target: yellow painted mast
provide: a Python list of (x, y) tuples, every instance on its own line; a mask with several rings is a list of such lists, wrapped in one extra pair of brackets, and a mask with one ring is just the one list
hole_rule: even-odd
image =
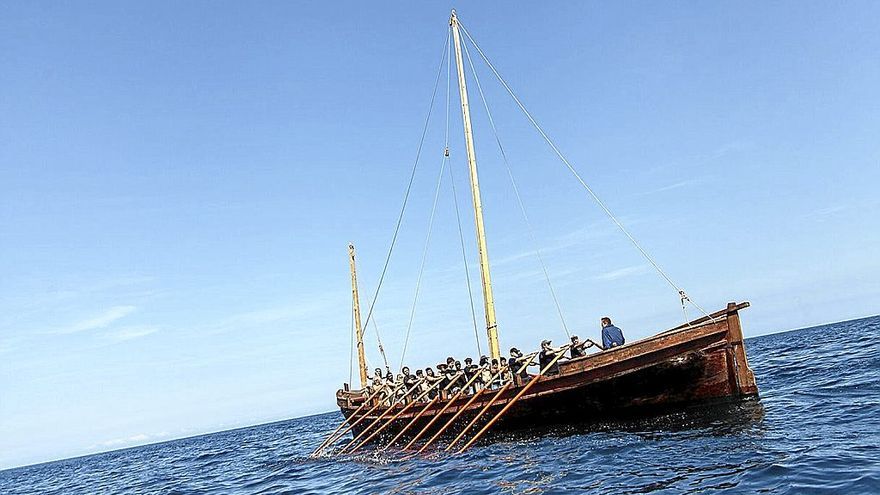
[(468, 99), (461, 48), (459, 26), (455, 11), (452, 10), (450, 21), (453, 35), (464, 130), (467, 156), (474, 209), (480, 264), (485, 316), (491, 358), (499, 358), (500, 354), (493, 294), (491, 281), (480, 194)]
[(355, 247), (350, 242), (349, 247), (349, 256), (351, 277), (352, 293), (352, 303), (355, 329), (356, 327), (357, 348), (361, 389), (365, 388), (368, 380), (367, 373), (367, 365), (364, 352), (363, 329), (361, 325), (361, 321), (355, 258)]

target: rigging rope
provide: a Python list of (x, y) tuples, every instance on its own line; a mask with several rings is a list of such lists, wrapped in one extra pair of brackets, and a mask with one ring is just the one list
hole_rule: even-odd
[(403, 202), (392, 237), (390, 246), (367, 315), (364, 325), (364, 329), (367, 329), (372, 317), (374, 308), (377, 302), (381, 287), (383, 283), (398, 236), (414, 180), (415, 175), (420, 159), (424, 143), (434, 106), (437, 90), (442, 73), (443, 63), (448, 55), (450, 32), (448, 28), (447, 36), (439, 65), (435, 82), (431, 97), (428, 111), (423, 128), (407, 187), (406, 186)]
[(515, 196), (524, 220), (538, 260), (540, 264), (549, 289), (550, 294), (554, 303), (563, 328), (567, 336), (571, 339), (571, 334), (566, 323), (562, 310), (552, 283), (531, 224), (524, 205), (519, 189), (515, 180), (504, 148), (502, 144), (493, 118), (472, 60), (466, 43), (464, 43), (464, 50), (466, 55), (492, 130), (515, 194)]
[(463, 231), (454, 178), (451, 163), (448, 169), (452, 186), (453, 200), (454, 203), (460, 241), (463, 263), (465, 271), (466, 281), (471, 311), (478, 356), (482, 356), (481, 346), (475, 306), (468, 265)]
[(390, 370), (389, 362), (388, 362), (386, 354), (383, 346), (379, 332), (378, 326), (375, 318), (373, 318), (372, 321), (375, 330), (377, 341), (378, 349), (380, 353), (384, 363), (386, 370)]
[(444, 156), (441, 165), (436, 187), (430, 216), (428, 225), (428, 229), (425, 240), (425, 244), (418, 274), (413, 302), (407, 326), (403, 348), (401, 355), (401, 360), (399, 369), (403, 367), (403, 363), (408, 346), (408, 342), (413, 321), (420, 290), (421, 282), (429, 247), (435, 214), (445, 166), (448, 159), (444, 152)]
[(667, 283), (676, 290), (680, 297), (694, 305), (700, 311), (714, 322), (713, 318), (701, 307), (694, 302), (685, 294), (684, 290), (674, 283), (658, 264), (636, 240), (585, 181), (558, 148), (528, 111), (479, 46), (469, 32), (459, 21), (459, 26), (484, 61), (530, 122), (542, 136), (545, 141), (587, 192), (619, 229), (630, 241), (633, 245)]
[[(470, 307), (478, 356), (482, 356), (481, 346), (478, 326), (469, 270), (466, 251), (459, 206), (457, 196), (452, 163), (449, 163), (448, 169), (450, 177), (451, 184), (457, 224), (460, 240), (460, 244)], [(447, 82), (446, 107), (445, 156), (449, 157), (449, 123), (451, 64), (451, 57), (447, 57)], [(449, 43), (453, 42), (450, 38)]]

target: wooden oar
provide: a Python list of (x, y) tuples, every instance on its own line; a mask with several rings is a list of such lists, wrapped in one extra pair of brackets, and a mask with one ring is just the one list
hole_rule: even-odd
[[(404, 406), (401, 410), (388, 420), (379, 428), (374, 432), (349, 451), (349, 452), (353, 452), (364, 445), (390, 425), (401, 415), (405, 412), (417, 402), (426, 396), (434, 388), (440, 385), (443, 381), (439, 381), (427, 390), (423, 391), (418, 397)], [(451, 381), (446, 388), (447, 388), (453, 384)], [(418, 382), (423, 382), (424, 378)], [(457, 379), (458, 374), (456, 376)]]
[[(348, 423), (350, 419), (356, 416), (363, 408), (369, 404), (372, 399), (382, 391), (380, 388), (364, 400), (363, 404), (356, 409), (352, 414), (345, 418), (339, 425), (310, 455), (311, 458), (317, 455), (330, 443), (339, 437), (334, 438), (335, 435)], [(363, 416), (356, 421), (355, 424), (365, 417)], [(345, 434), (344, 431), (340, 436)]]
[(544, 375), (563, 355), (567, 347), (571, 345), (567, 345), (560, 348), (555, 357), (545, 366), (541, 369), (539, 373), (502, 408), (482, 429), (461, 448), (457, 453), (462, 453), (476, 441), (502, 416), (511, 408), (513, 404), (523, 396), (532, 386), (538, 382), (540, 377)]
[[(477, 371), (454, 396), (449, 399), (439, 412), (435, 413), (434, 417), (429, 422), (416, 436), (412, 441), (407, 444), (407, 448), (414, 441), (421, 437), (430, 427), (434, 422), (438, 420), (445, 411), (450, 407), (453, 402), (465, 392), (479, 377), (479, 372), (485, 369), (488, 366), (484, 366), (477, 369)], [(384, 451), (397, 441), (408, 428), (413, 425), (415, 421), (422, 414), (420, 414), (395, 436), (382, 450)], [(433, 402), (432, 403), (439, 399), (439, 395)]]
[[(385, 451), (399, 439), (409, 428), (413, 426), (420, 417), (434, 404), (440, 399), (441, 394), (438, 394), (420, 411), (412, 419), (387, 445), (379, 451)], [(419, 432), (419, 436), (424, 432), (425, 428), (428, 428), (451, 403), (455, 399), (460, 396), (462, 392), (466, 390), (479, 375), (475, 373), (474, 375), (454, 397), (447, 402), (447, 405), (438, 413), (434, 417), (423, 430)], [(444, 392), (453, 384), (451, 381), (444, 389)]]
[[(422, 452), (445, 432), (468, 408), (482, 393), (488, 389), (484, 388), (476, 392), (473, 397), (466, 403), (440, 428), (417, 452), (417, 454)], [(510, 377), (517, 376), (526, 368), (531, 364), (533, 359), (537, 352), (525, 356), (524, 364)], [(493, 376), (490, 382), (494, 381), (497, 376), (504, 372), (507, 367), (507, 365), (499, 371), (499, 373)]]
[[(395, 399), (388, 407), (359, 434), (352, 439), (344, 448), (339, 451), (339, 454), (343, 454), (353, 445), (358, 441), (374, 426), (382, 419), (396, 406), (400, 399)], [(408, 390), (406, 392), (403, 396), (404, 399), (418, 384), (416, 384)], [(396, 387), (392, 393), (392, 397), (402, 386), (402, 384)]]

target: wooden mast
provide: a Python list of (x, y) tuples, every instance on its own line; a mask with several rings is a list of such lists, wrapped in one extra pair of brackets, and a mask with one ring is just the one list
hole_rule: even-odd
[(367, 384), (367, 365), (364, 352), (363, 331), (361, 323), (357, 277), (356, 273), (355, 250), (354, 245), (350, 243), (348, 247), (349, 249), (349, 256), (351, 277), (352, 293), (352, 303), (354, 323), (356, 330), (359, 375), (360, 377), (361, 389), (365, 389)]
[(496, 359), (500, 357), (500, 349), (498, 340), (496, 319), (487, 248), (483, 221), (482, 206), (480, 194), (468, 99), (461, 48), (459, 28), (455, 10), (452, 10), (450, 20), (453, 36), (463, 120), (467, 156), (474, 209), (480, 264), (485, 316), (489, 347), (491, 358)]

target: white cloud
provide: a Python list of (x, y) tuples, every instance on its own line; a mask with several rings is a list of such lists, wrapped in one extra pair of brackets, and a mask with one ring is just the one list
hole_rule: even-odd
[(158, 327), (150, 326), (129, 326), (107, 333), (105, 336), (109, 339), (115, 342), (120, 342), (143, 337), (155, 333), (159, 330)]
[(97, 316), (81, 321), (62, 329), (51, 333), (64, 334), (68, 334), (97, 329), (104, 328), (118, 320), (132, 313), (137, 309), (135, 306), (126, 305), (124, 306), (115, 306), (110, 308)]
[(633, 266), (625, 267), (620, 269), (614, 270), (600, 274), (594, 277), (596, 280), (607, 281), (615, 280), (630, 276), (646, 273), (648, 269), (648, 265), (635, 265)]

